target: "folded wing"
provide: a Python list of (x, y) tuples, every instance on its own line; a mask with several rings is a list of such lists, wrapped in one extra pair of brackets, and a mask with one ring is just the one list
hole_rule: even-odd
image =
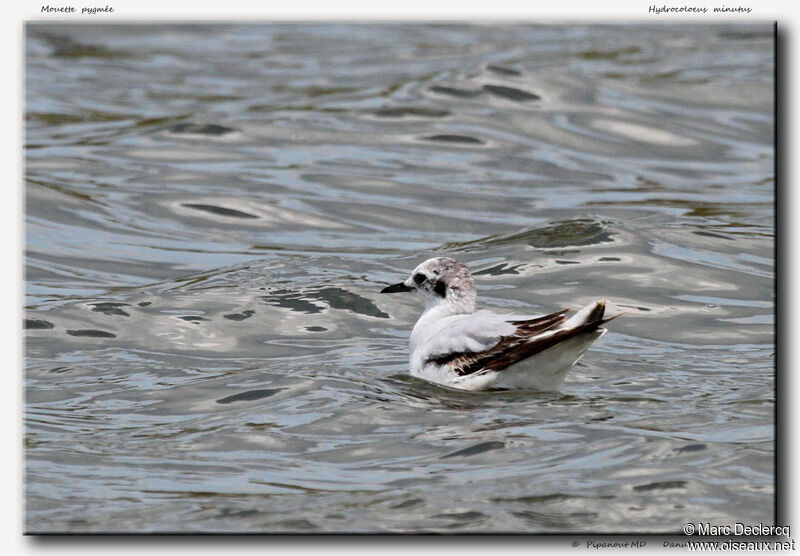
[(565, 314), (568, 308), (545, 316), (532, 319), (507, 321), (514, 327), (510, 333), (501, 337), (490, 347), (478, 350), (470, 349), (456, 350), (433, 355), (426, 360), (441, 365), (448, 365), (459, 377), (481, 372), (502, 370), (524, 359), (578, 335), (592, 331), (613, 318), (603, 319), (605, 303), (600, 301), (585, 308), (568, 320)]

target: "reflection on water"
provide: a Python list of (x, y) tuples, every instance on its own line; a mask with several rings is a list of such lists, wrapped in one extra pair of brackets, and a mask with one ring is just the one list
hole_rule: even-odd
[[(771, 25), (658, 26), (420, 25), (29, 25), (26, 34), (26, 260), (25, 355), (26, 530), (30, 532), (137, 531), (322, 532), (329, 531), (678, 532), (685, 521), (774, 523), (774, 313), (773, 38)], [(407, 340), (421, 307), (416, 299), (379, 296), (380, 289), (432, 254), (453, 255), (473, 269), (483, 308), (537, 314), (605, 297), (612, 311), (631, 309), (568, 375), (562, 393), (453, 391), (407, 376)]]

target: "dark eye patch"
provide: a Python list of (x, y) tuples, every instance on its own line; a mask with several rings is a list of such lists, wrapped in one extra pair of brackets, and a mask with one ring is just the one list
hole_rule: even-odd
[(446, 297), (446, 286), (444, 282), (440, 280), (435, 283), (434, 288), (434, 292), (438, 295), (442, 297)]
[(415, 283), (420, 284), (426, 280), (426, 276), (421, 273), (417, 273), (413, 278), (415, 282)]

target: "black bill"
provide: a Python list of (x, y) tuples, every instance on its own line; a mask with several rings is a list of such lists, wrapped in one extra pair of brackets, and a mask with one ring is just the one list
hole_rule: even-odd
[(387, 287), (383, 289), (380, 293), (390, 293), (407, 292), (414, 291), (415, 288), (407, 286), (401, 282)]

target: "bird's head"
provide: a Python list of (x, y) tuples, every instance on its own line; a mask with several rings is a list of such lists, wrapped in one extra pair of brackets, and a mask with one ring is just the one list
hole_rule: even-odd
[(445, 303), (452, 307), (454, 312), (472, 313), (475, 309), (476, 291), (472, 277), (467, 267), (451, 258), (443, 257), (436, 257), (427, 260), (416, 267), (411, 274), (405, 281), (384, 288), (380, 293), (393, 293), (417, 291), (422, 295), (427, 308)]

